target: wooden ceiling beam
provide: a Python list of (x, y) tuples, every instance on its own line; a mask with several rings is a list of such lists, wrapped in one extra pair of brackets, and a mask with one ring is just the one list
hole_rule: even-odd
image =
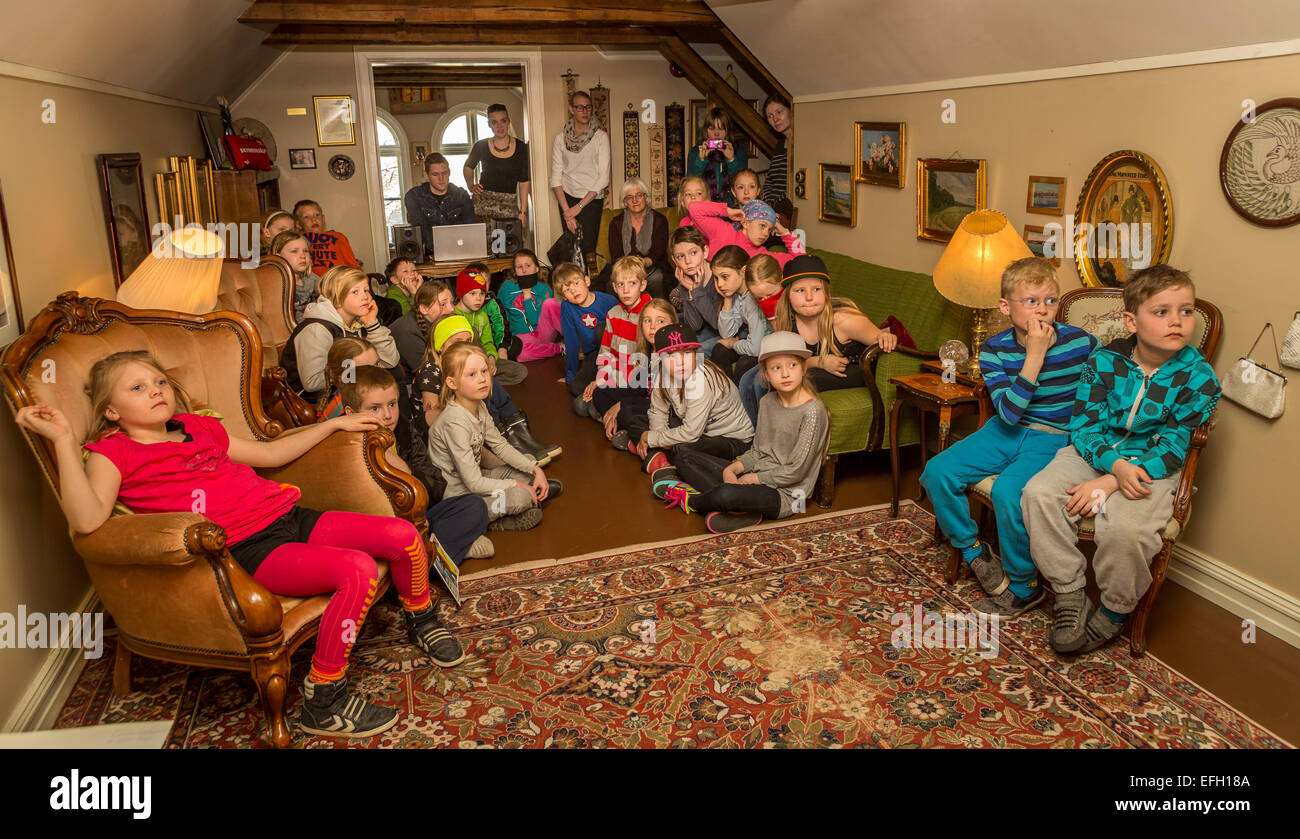
[(624, 26), (552, 26), (543, 27), (487, 25), (421, 26), (406, 25), (402, 27), (283, 24), (274, 29), (262, 43), (271, 46), (300, 45), (341, 46), (398, 45), (485, 45), (508, 46), (559, 46), (582, 47), (609, 45), (638, 45), (653, 47), (663, 36), (663, 32), (655, 29)]
[(718, 18), (702, 0), (607, 0), (592, 2), (580, 0), (459, 0), (453, 3), (431, 3), (418, 0), (379, 2), (327, 2), (321, 0), (255, 0), (238, 19), (244, 24), (394, 25), (502, 24), (508, 26), (549, 24), (576, 25), (642, 25), (646, 26), (717, 25)]
[(684, 41), (676, 35), (664, 37), (658, 44), (661, 53), (670, 61), (676, 63), (701, 93), (727, 111), (732, 118), (768, 157), (775, 151), (779, 138), (764, 119), (727, 82)]
[(717, 30), (722, 38), (720, 42), (726, 51), (745, 73), (758, 84), (768, 94), (778, 94), (788, 102), (793, 101), (789, 91), (767, 69), (738, 37), (728, 27), (724, 26)]
[(396, 70), (384, 67), (376, 67), (374, 71), (374, 82), (376, 87), (517, 87), (523, 84), (523, 72), (517, 67), (431, 67)]

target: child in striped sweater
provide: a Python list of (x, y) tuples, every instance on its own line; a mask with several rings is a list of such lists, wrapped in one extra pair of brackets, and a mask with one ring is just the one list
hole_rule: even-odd
[[(1068, 443), (1076, 389), (1088, 358), (1098, 341), (1084, 330), (1054, 321), (1060, 301), (1055, 269), (1046, 259), (1028, 256), (1009, 265), (1003, 275), (999, 309), (1010, 318), (1013, 326), (987, 340), (980, 351), (980, 365), (995, 414), (977, 431), (930, 460), (920, 479), (932, 498), (939, 525), (970, 566), (989, 597), (973, 605), (979, 611), (1013, 618), (1038, 604), (1046, 594), (1039, 588), (1021, 507), (1023, 487)], [(1000, 562), (978, 538), (978, 528), (970, 516), (966, 487), (994, 474), (998, 475), (991, 492), (1002, 552)]]
[(645, 263), (639, 256), (627, 256), (615, 262), (611, 274), (611, 284), (619, 303), (608, 310), (597, 361), (597, 376), (575, 400), (574, 411), (601, 422), (603, 416), (593, 401), (597, 388), (621, 390), (644, 388), (646, 372), (643, 365), (639, 374), (635, 360), (640, 313), (651, 299), (645, 291), (647, 281)]

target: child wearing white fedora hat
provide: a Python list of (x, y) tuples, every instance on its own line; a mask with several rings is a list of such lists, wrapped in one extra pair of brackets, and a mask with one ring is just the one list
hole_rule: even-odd
[(655, 471), (651, 480), (656, 493), (685, 512), (707, 512), (706, 526), (712, 533), (725, 533), (759, 524), (763, 518), (782, 518), (804, 511), (814, 488), (829, 434), (829, 415), (805, 374), (810, 351), (804, 341), (794, 332), (774, 332), (761, 339), (758, 370), (772, 388), (760, 402), (757, 431), (750, 448), (731, 462), (706, 452), (688, 450), (679, 452), (673, 466)]

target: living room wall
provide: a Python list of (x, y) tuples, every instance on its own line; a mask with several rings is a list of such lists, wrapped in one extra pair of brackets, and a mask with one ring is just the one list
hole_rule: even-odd
[[(24, 317), (29, 320), (61, 292), (73, 289), (87, 296), (113, 297), (115, 292), (96, 161), (98, 153), (140, 152), (147, 186), (153, 173), (167, 169), (167, 155), (205, 154), (194, 110), (24, 79), (0, 76), (0, 112), (6, 115), (5, 130), (0, 133), (0, 178)], [(15, 613), (20, 603), (31, 613), (70, 612), (77, 609), (91, 588), (81, 560), (72, 549), (64, 516), (8, 410), (0, 421), (0, 498), (5, 499), (0, 515), (0, 612)], [(0, 649), (0, 730), (7, 729), (17, 706), (48, 659), (46, 650)], [(41, 121), (45, 99), (55, 100), (54, 123)], [(150, 185), (145, 192), (151, 219), (158, 219), (157, 205)]]
[[(1227, 135), (1242, 114), (1242, 100), (1266, 101), (1296, 95), (1294, 80), (1300, 77), (1300, 55), (1001, 85), (795, 104), (796, 168), (808, 168), (811, 200), (798, 200), (799, 222), (814, 245), (899, 269), (931, 273), (945, 246), (916, 238), (916, 158), (985, 158), (988, 162), (988, 206), (1005, 212), (1016, 230), (1058, 219), (1024, 211), (1028, 176), (1066, 176), (1066, 213), (1072, 212), (1085, 177), (1102, 157), (1119, 149), (1136, 149), (1151, 155), (1165, 171), (1173, 197), (1174, 234), (1170, 263), (1191, 272), (1199, 294), (1223, 310), (1224, 328), (1214, 367), (1221, 374), (1247, 350), (1266, 320), (1283, 333), (1300, 304), (1294, 266), (1299, 227), (1276, 229), (1252, 225), (1230, 208), (1219, 186), (1219, 157)], [(1260, 597), (1300, 598), (1300, 567), (1294, 562), (1296, 537), (1289, 507), (1300, 459), (1300, 408), (1293, 393), (1290, 411), (1277, 421), (1265, 420), (1224, 399), (1217, 424), (1198, 470), (1194, 512), (1181, 546), (1246, 578), (1240, 585), (1264, 584)], [(906, 188), (857, 185), (857, 226), (850, 228), (818, 222), (814, 187), (818, 163), (851, 163), (854, 120), (907, 122)], [(1073, 265), (1065, 262), (1058, 272), (1063, 290), (1081, 284)], [(941, 122), (944, 99), (956, 102), (956, 123)], [(1272, 350), (1259, 350), (1255, 357), (1274, 367)]]

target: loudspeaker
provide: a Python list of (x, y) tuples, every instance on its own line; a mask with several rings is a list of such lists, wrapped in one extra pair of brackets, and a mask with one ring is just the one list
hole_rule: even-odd
[[(491, 228), (488, 232), (488, 247), (492, 257), (512, 256), (524, 247), (524, 227), (518, 218), (511, 219), (495, 219), (491, 221)], [(503, 235), (496, 231), (504, 231)]]
[(419, 225), (403, 224), (393, 225), (392, 232), (395, 249), (396, 257), (401, 259), (414, 261), (418, 264), (425, 262), (425, 256), (426, 252), (422, 229)]

